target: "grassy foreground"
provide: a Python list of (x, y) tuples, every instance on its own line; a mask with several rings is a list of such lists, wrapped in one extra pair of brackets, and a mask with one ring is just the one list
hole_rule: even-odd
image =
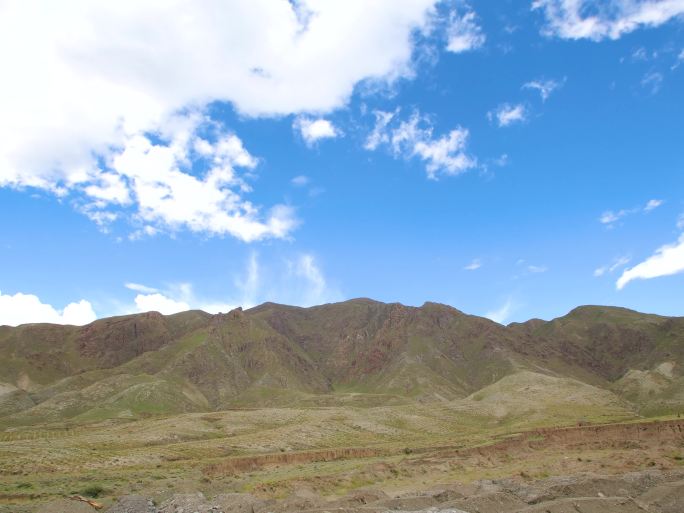
[[(623, 409), (577, 405), (578, 409), (564, 416), (561, 408), (532, 414), (524, 411), (496, 416), (478, 410), (476, 406), (489, 398), (480, 397), (467, 401), (364, 408), (348, 407), (273, 408), (251, 409), (152, 417), (140, 420), (110, 420), (91, 424), (5, 429), (0, 434), (0, 511), (33, 511), (40, 503), (50, 499), (76, 493), (99, 497), (106, 505), (125, 493), (144, 493), (160, 501), (172, 493), (201, 491), (208, 495), (230, 492), (250, 492), (258, 495), (281, 497), (303, 489), (311, 489), (322, 495), (341, 495), (362, 487), (381, 486), (387, 489), (415, 489), (438, 480), (464, 480), (528, 472), (541, 476), (553, 472), (558, 459), (554, 451), (536, 453), (534, 461), (509, 458), (492, 465), (474, 460), (469, 464), (454, 465), (453, 458), (431, 457), (440, 451), (489, 443), (513, 433), (548, 425), (573, 425), (579, 416), (591, 424), (636, 420), (635, 416)], [(210, 470), (228, 459), (257, 457), (266, 454), (293, 455), (274, 465), (250, 465), (239, 471), (214, 472)], [(343, 448), (367, 449), (365, 453), (324, 461), (314, 455), (307, 458), (307, 451)], [(613, 448), (602, 456), (600, 447), (581, 464), (575, 458), (572, 463), (585, 469), (600, 461), (619, 461)], [(671, 455), (674, 464), (681, 455), (675, 451)]]

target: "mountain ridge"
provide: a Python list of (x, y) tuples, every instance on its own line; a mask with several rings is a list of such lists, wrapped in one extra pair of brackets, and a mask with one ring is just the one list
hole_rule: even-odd
[(154, 312), (104, 318), (82, 327), (36, 324), (0, 328), (0, 424), (20, 425), (38, 422), (88, 421), (155, 414), (218, 410), (238, 406), (268, 406), (350, 404), (369, 406), (397, 402), (476, 402), (477, 391), (496, 390), (496, 400), (480, 403), (493, 406), (486, 412), (515, 410), (509, 407), (521, 401), (510, 394), (508, 408), (499, 408), (507, 388), (490, 388), (497, 383), (516, 383), (517, 390), (537, 390), (548, 408), (563, 387), (575, 388), (583, 404), (594, 400), (597, 409), (610, 403), (638, 415), (680, 411), (684, 403), (684, 318), (644, 314), (619, 307), (583, 306), (550, 321), (536, 319), (505, 325), (465, 313), (449, 305), (429, 301), (418, 307), (359, 298), (305, 308), (270, 303), (213, 315), (196, 309), (167, 316)]

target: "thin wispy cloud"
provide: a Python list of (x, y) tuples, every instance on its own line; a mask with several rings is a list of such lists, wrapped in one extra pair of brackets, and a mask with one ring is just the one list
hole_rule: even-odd
[(631, 258), (627, 256), (622, 256), (613, 260), (610, 264), (599, 267), (600, 268), (595, 269), (593, 273), (594, 277), (600, 277), (612, 273), (618, 269), (625, 266), (630, 262)]
[(137, 283), (130, 282), (123, 284), (127, 289), (147, 294), (153, 294), (158, 292), (158, 289), (141, 284)]
[(470, 262), (470, 263), (466, 265), (463, 269), (469, 271), (474, 271), (481, 268), (482, 266), (482, 261), (479, 259), (475, 259)]
[(682, 49), (678, 55), (676, 61), (671, 67), (670, 69), (673, 70), (677, 69), (684, 61), (684, 49)]
[(657, 199), (652, 199), (647, 202), (647, 203), (644, 208), (644, 212), (649, 212), (663, 205), (664, 201), (665, 200)]
[(304, 175), (298, 175), (291, 179), (292, 186), (293, 185), (297, 187), (302, 187), (307, 185), (310, 181), (309, 177), (308, 177)]
[(665, 201), (661, 199), (650, 199), (644, 206), (627, 209), (623, 209), (615, 211), (609, 210), (603, 212), (599, 218), (599, 222), (609, 228), (613, 228), (617, 222), (630, 215), (642, 213), (648, 213), (663, 205)]
[(122, 313), (130, 313), (156, 311), (168, 315), (192, 309), (199, 309), (212, 314), (229, 311), (237, 307), (249, 308), (266, 301), (273, 301), (300, 306), (310, 306), (342, 299), (340, 292), (334, 287), (330, 285), (318, 261), (312, 254), (302, 253), (273, 262), (269, 265), (262, 264), (257, 253), (253, 251), (247, 260), (244, 270), (235, 278), (225, 298), (205, 297), (196, 293), (195, 288), (191, 283), (176, 283), (161, 289), (135, 283), (126, 283), (125, 287), (137, 293), (130, 304), (122, 308)]
[(524, 89), (529, 89), (538, 91), (539, 95), (544, 102), (550, 97), (553, 92), (562, 87), (565, 82), (565, 78), (561, 81), (550, 79), (547, 80), (539, 79), (525, 83), (522, 87)]
[(493, 321), (501, 324), (505, 324), (510, 318), (517, 306), (514, 302), (512, 298), (509, 297), (501, 306), (493, 310), (489, 311), (484, 314), (485, 317)]
[(645, 74), (641, 81), (641, 86), (646, 89), (652, 94), (657, 94), (660, 90), (664, 81), (664, 77), (662, 73), (658, 72), (650, 72)]

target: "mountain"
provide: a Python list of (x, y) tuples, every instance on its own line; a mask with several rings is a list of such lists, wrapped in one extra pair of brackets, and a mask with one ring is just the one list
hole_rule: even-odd
[(305, 308), (267, 303), (243, 312), (240, 308), (217, 316), (194, 310), (165, 317), (155, 312), (103, 319), (83, 327), (36, 324), (0, 328), (0, 425), (10, 426), (49, 422), (86, 422), (107, 419), (256, 406), (320, 406), (344, 404), (363, 406), (424, 402), (447, 404), (489, 415), (512, 414), (539, 403), (550, 410), (570, 397), (578, 412), (585, 406), (651, 415), (683, 411), (684, 405), (684, 318), (660, 317), (612, 307), (584, 306), (552, 321), (533, 320), (504, 326), (441, 304), (427, 303), (420, 307), (381, 303), (366, 298)]

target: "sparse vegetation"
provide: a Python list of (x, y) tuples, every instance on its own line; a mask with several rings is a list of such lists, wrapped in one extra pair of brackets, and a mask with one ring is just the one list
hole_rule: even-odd
[[(0, 331), (0, 354), (13, 356), (0, 360), (0, 382), (7, 383), (0, 398), (0, 467), (4, 471), (0, 496), (19, 496), (27, 512), (33, 502), (75, 493), (108, 502), (115, 496), (139, 491), (161, 499), (178, 490), (253, 492), (269, 496), (287, 496), (296, 481), (333, 495), (379, 484), (389, 490), (442, 480), (467, 480), (516, 475), (529, 479), (575, 471), (617, 472), (632, 469), (682, 465), (681, 447), (657, 447), (626, 441), (617, 449), (586, 448), (569, 450), (562, 462), (555, 451), (544, 448), (549, 438), (535, 431), (525, 436), (537, 452), (521, 461), (513, 452), (490, 457), (486, 464), (465, 458), (447, 458), (438, 451), (488, 446), (522, 431), (548, 427), (587, 425), (637, 421), (644, 412), (663, 413), (659, 418), (675, 418), (681, 407), (684, 322), (622, 310), (594, 307), (577, 310), (562, 319), (503, 327), (441, 305), (428, 304), (419, 309), (362, 300), (305, 310), (269, 305), (216, 318), (197, 311), (166, 317), (154, 315), (105, 319), (86, 329), (37, 325)], [(206, 475), (206, 467), (233, 458), (249, 458), (272, 454), (281, 458), (276, 465), (256, 465), (234, 474)], [(305, 459), (303, 452), (352, 448), (367, 450), (366, 456)], [(635, 356), (623, 349), (632, 339), (640, 342)], [(132, 323), (137, 325), (138, 341), (126, 337)], [(30, 394), (15, 385), (31, 383)]]
[(97, 484), (93, 484), (86, 487), (82, 490), (81, 494), (87, 497), (93, 498), (97, 498), (104, 494), (105, 490), (101, 485)]

